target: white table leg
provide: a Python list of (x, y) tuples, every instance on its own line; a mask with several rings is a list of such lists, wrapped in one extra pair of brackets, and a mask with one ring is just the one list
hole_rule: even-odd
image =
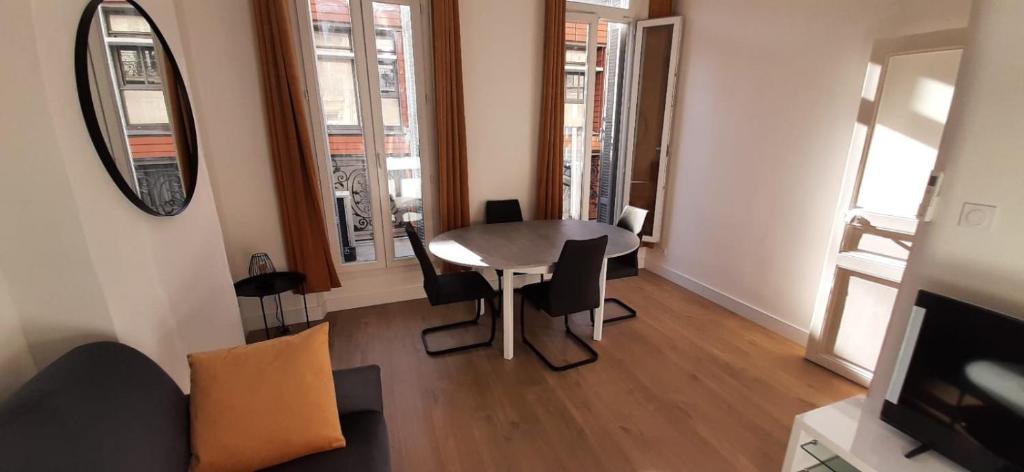
[(603, 333), (604, 309), (605, 289), (606, 281), (607, 259), (605, 258), (602, 262), (602, 266), (600, 274), (599, 294), (600, 300), (598, 308), (595, 311), (595, 315), (593, 331), (593, 339), (596, 341), (601, 341)]
[(513, 359), (514, 349), (514, 309), (513, 302), (514, 298), (513, 287), (514, 272), (510, 271), (505, 271), (502, 280), (502, 310), (503, 332), (503, 357), (507, 360)]

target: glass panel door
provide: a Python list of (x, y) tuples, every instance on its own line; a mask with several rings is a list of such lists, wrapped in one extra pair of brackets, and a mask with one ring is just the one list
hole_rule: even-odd
[(382, 244), (379, 237), (378, 202), (375, 191), (377, 176), (376, 167), (373, 163), (373, 137), (367, 137), (365, 127), (367, 113), (364, 109), (369, 94), (364, 80), (361, 36), (353, 31), (361, 25), (352, 23), (353, 13), (349, 0), (309, 0), (309, 5), (314, 53), (323, 127), (326, 134), (327, 168), (330, 172), (331, 203), (328, 208), (333, 208), (341, 264), (372, 263), (381, 259)]
[(580, 219), (585, 216), (583, 205), (588, 174), (592, 132), (592, 117), (590, 100), (592, 84), (590, 78), (592, 52), (588, 46), (591, 42), (591, 24), (587, 21), (567, 21), (565, 27), (565, 74), (563, 148), (563, 219)]
[(382, 166), (381, 187), (387, 196), (383, 218), (392, 236), (391, 243), (387, 248), (390, 259), (405, 259), (415, 257), (404, 229), (405, 223), (412, 223), (421, 238), (425, 238), (423, 176), (421, 161), (421, 148), (420, 117), (416, 52), (418, 48), (414, 27), (414, 16), (419, 12), (410, 5), (386, 2), (372, 2), (372, 38), (368, 38), (369, 49), (376, 58), (376, 76), (373, 105), (377, 145)]
[(625, 76), (629, 27), (627, 23), (610, 21), (592, 14), (568, 13), (566, 22), (563, 150), (563, 219), (598, 219), (612, 224), (618, 215), (615, 206), (616, 190), (621, 180), (618, 158), (621, 138), (623, 84)]
[(625, 192), (624, 199), (627, 204), (650, 211), (652, 216), (647, 219), (641, 233), (644, 241), (655, 242), (660, 241), (661, 214), (666, 181), (665, 174), (676, 84), (677, 61), (681, 38), (681, 17), (671, 17), (637, 22), (637, 32), (635, 40), (631, 86), (629, 101), (631, 114), (629, 128), (631, 135), (628, 143)]
[[(911, 253), (920, 218), (925, 217), (929, 201), (922, 201), (928, 187), (937, 185), (937, 177), (932, 177), (947, 117), (955, 89), (962, 48), (925, 51), (900, 51), (888, 55), (878, 68), (880, 89), (868, 91), (866, 104), (876, 104), (872, 121), (868, 123), (865, 144), (850, 204), (835, 258), (835, 268), (821, 281), (827, 297), (823, 313), (813, 326), (807, 353), (808, 358), (865, 385), (870, 381), (908, 259)], [(876, 81), (869, 75), (869, 84)]]
[(316, 90), (320, 100), (311, 100), (314, 124), (326, 135), (319, 151), (325, 156), (329, 205), (336, 225), (332, 234), (342, 266), (382, 267), (414, 256), (404, 230), (405, 223), (413, 223), (422, 239), (426, 236), (426, 203), (429, 193), (424, 191), (423, 138), (424, 78), (418, 58), (421, 33), (419, 3), (400, 0), (377, 2), (365, 0), (296, 0), (309, 15), (309, 29), (302, 39), (306, 57), (315, 58), (306, 67), (310, 88)]

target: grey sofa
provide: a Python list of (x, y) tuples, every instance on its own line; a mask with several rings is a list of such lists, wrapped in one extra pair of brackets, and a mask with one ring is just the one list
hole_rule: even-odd
[[(98, 342), (75, 348), (44, 369), (0, 405), (0, 471), (187, 471), (190, 463), (189, 414), (188, 398), (165, 372), (145, 355), (125, 345), (112, 342)], [(344, 448), (306, 456), (267, 470), (276, 471), (389, 471), (389, 447), (381, 396), (380, 369), (376, 366), (334, 371), (339, 413), (347, 444)]]

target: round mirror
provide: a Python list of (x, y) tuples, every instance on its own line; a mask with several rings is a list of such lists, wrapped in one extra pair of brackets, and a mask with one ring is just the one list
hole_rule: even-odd
[(101, 161), (116, 185), (132, 203), (153, 216), (168, 216), (178, 214), (186, 208), (194, 193), (198, 159), (194, 121), (188, 96), (178, 67), (165, 39), (150, 16), (134, 0), (92, 0), (86, 7), (79, 24), (76, 42), (76, 77), (80, 102), (87, 127)]

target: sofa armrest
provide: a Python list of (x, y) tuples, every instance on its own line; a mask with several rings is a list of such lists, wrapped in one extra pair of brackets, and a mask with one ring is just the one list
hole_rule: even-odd
[(339, 414), (343, 415), (351, 413), (366, 411), (373, 411), (383, 413), (382, 387), (380, 373), (380, 367), (376, 365), (371, 365), (354, 368), (335, 370), (333, 375)]

